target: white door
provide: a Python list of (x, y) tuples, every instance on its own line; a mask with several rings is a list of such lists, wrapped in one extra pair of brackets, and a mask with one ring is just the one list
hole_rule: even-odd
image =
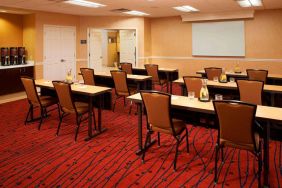
[(53, 80), (65, 80), (66, 72), (71, 69), (73, 77), (75, 80), (76, 70), (76, 57), (75, 53), (76, 47), (76, 36), (74, 27), (50, 26), (44, 26), (44, 48), (43, 77), (44, 79)]
[(134, 65), (132, 66), (136, 66), (136, 31), (134, 30), (120, 30), (120, 62), (126, 62), (131, 63)]
[(103, 56), (102, 55), (102, 30), (100, 30), (90, 29), (89, 38), (89, 67), (95, 69), (95, 71), (102, 71)]

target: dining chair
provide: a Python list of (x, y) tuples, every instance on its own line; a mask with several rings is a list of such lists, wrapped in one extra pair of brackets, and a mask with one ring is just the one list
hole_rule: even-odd
[(247, 74), (249, 80), (261, 81), (265, 83), (266, 83), (267, 78), (268, 74), (268, 71), (266, 70), (250, 69), (248, 69), (246, 70)]
[(152, 82), (153, 86), (158, 85), (162, 86), (161, 87), (161, 92), (165, 86), (168, 87), (168, 83), (167, 79), (160, 79), (159, 76), (158, 65), (156, 64), (146, 64), (144, 65), (147, 72), (147, 75), (152, 77)]
[(84, 82), (84, 84), (89, 85), (93, 85), (94, 87), (95, 83), (94, 74), (94, 69), (86, 68), (80, 68), (80, 71), (82, 75)]
[(222, 73), (222, 68), (212, 67), (207, 67), (209, 68), (204, 68), (206, 75), (208, 80), (213, 80), (215, 76), (216, 77), (220, 78), (220, 76)]
[(193, 92), (195, 93), (195, 97), (198, 98), (200, 97), (200, 91), (202, 87), (202, 78), (198, 77), (190, 76), (184, 76), (183, 79), (186, 87), (187, 93), (188, 95), (188, 92)]
[(121, 70), (122, 70), (126, 72), (128, 74), (132, 74), (132, 63), (130, 63), (122, 62), (121, 64), (120, 62)]
[(83, 116), (89, 112), (89, 104), (85, 102), (75, 102), (73, 98), (70, 84), (60, 81), (54, 81), (52, 82), (56, 91), (59, 101), (59, 122), (56, 134), (58, 137), (61, 125), (63, 118), (70, 114), (74, 114), (76, 119), (76, 126), (77, 126), (75, 134), (75, 141), (77, 141), (77, 138), (81, 122), (82, 122), (89, 118)]
[(259, 105), (263, 104), (262, 103), (262, 99), (264, 84), (264, 82), (260, 81), (241, 80), (240, 80), (238, 80), (236, 81), (240, 96), (240, 100), (245, 102), (254, 104)]
[[(124, 99), (124, 106), (126, 106), (126, 97), (127, 97), (137, 92), (136, 91), (136, 90), (137, 89), (128, 87), (127, 80), (127, 74), (125, 71), (119, 70), (112, 70), (111, 72), (110, 70), (113, 80), (114, 80), (115, 90), (116, 97), (114, 102), (113, 109), (114, 112), (115, 108), (115, 107), (117, 99), (122, 98)], [(132, 101), (131, 100), (129, 113), (131, 113), (132, 103)]]
[[(23, 85), (27, 96), (27, 99), (29, 103), (29, 108), (25, 121), (25, 125), (29, 122), (34, 120), (33, 118), (33, 114), (34, 108), (40, 107), (40, 119), (38, 127), (38, 130), (40, 130), (42, 123), (44, 118), (47, 118), (49, 112), (55, 109), (52, 109), (48, 111), (47, 112), (47, 108), (48, 108), (56, 104), (57, 104), (57, 99), (53, 97), (49, 96), (39, 96), (37, 92), (34, 79), (29, 77), (22, 76), (21, 79)], [(30, 120), (27, 119), (30, 117)]]
[(215, 111), (219, 127), (217, 142), (216, 147), (215, 163), (214, 182), (217, 183), (218, 179), (217, 169), (218, 155), (221, 149), (221, 156), (223, 164), (224, 162), (224, 155), (223, 150), (225, 147), (229, 147), (247, 151), (252, 153), (258, 161), (258, 169), (257, 173), (258, 181), (258, 187), (261, 188), (262, 157), (261, 139), (258, 132), (256, 132), (258, 123), (255, 120), (256, 109), (256, 105), (242, 102), (240, 101), (213, 101)]
[[(151, 135), (156, 131), (158, 135), (158, 146), (160, 146), (160, 133), (171, 135), (175, 138), (176, 142), (176, 151), (174, 160), (173, 165), (174, 163), (174, 170), (176, 170), (176, 166), (178, 154), (178, 148), (183, 139), (186, 138), (186, 146), (187, 152), (189, 152), (189, 148), (188, 131), (186, 125), (183, 121), (176, 119), (171, 118), (171, 95), (165, 93), (154, 91), (141, 91), (141, 95), (147, 114), (147, 134), (146, 136), (145, 147), (149, 141)], [(144, 163), (145, 156), (146, 150), (143, 150), (142, 161)], [(181, 136), (184, 131), (186, 135)]]

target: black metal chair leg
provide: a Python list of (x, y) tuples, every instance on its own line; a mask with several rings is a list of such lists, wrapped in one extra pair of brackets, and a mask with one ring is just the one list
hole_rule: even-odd
[(44, 110), (42, 107), (40, 110), (41, 118), (40, 116), (40, 121), (38, 126), (38, 130), (42, 129), (41, 128), (42, 122), (43, 122)]
[(59, 115), (59, 122), (56, 134), (57, 137), (59, 134), (59, 132), (61, 125), (64, 114), (63, 112), (61, 117), (61, 115)]
[(132, 101), (130, 101), (130, 105), (129, 114), (130, 116), (132, 109)]
[(216, 146), (215, 159), (215, 163), (214, 178), (214, 183), (217, 183), (217, 179), (218, 181), (217, 176), (217, 167), (218, 157), (219, 147), (217, 143)]
[(25, 124), (26, 126), (28, 119), (28, 118), (31, 112), (32, 109), (33, 111), (33, 106), (31, 105), (30, 104), (29, 108), (25, 121), (24, 125)]
[(116, 104), (117, 98), (116, 96), (113, 107), (113, 112), (114, 112)]
[(148, 141), (149, 143), (150, 132), (148, 129), (147, 133), (144, 147), (142, 157), (142, 163), (145, 163), (145, 159), (144, 161), (145, 157), (146, 148)]
[(178, 154), (178, 149), (180, 142), (177, 138), (176, 149), (176, 150), (174, 162), (174, 171), (176, 171), (176, 167)]
[(189, 153), (189, 139), (188, 138), (189, 136), (187, 128), (185, 128), (186, 130), (186, 145), (187, 153)]
[(224, 151), (222, 146), (221, 148), (221, 158), (223, 164), (224, 162)]
[(160, 148), (160, 133), (158, 131), (157, 135), (158, 133), (158, 145)]

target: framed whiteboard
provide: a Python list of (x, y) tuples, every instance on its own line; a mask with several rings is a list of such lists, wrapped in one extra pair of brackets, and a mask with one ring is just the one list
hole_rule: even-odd
[(216, 22), (196, 23), (192, 23), (192, 55), (195, 56), (245, 56), (245, 44), (244, 25), (244, 21), (229, 21), (225, 22)]

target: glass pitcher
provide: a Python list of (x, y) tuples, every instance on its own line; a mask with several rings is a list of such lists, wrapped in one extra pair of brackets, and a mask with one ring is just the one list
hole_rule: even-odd
[(227, 82), (227, 76), (225, 72), (225, 70), (223, 67), (222, 72), (223, 73), (221, 73), (219, 81), (222, 82)]
[(70, 72), (72, 72), (71, 68), (68, 72), (67, 70), (66, 81), (68, 83), (72, 83), (72, 73)]
[(200, 92), (200, 100), (204, 101), (208, 101), (209, 99), (209, 94), (207, 86), (207, 79), (202, 79), (202, 86)]

